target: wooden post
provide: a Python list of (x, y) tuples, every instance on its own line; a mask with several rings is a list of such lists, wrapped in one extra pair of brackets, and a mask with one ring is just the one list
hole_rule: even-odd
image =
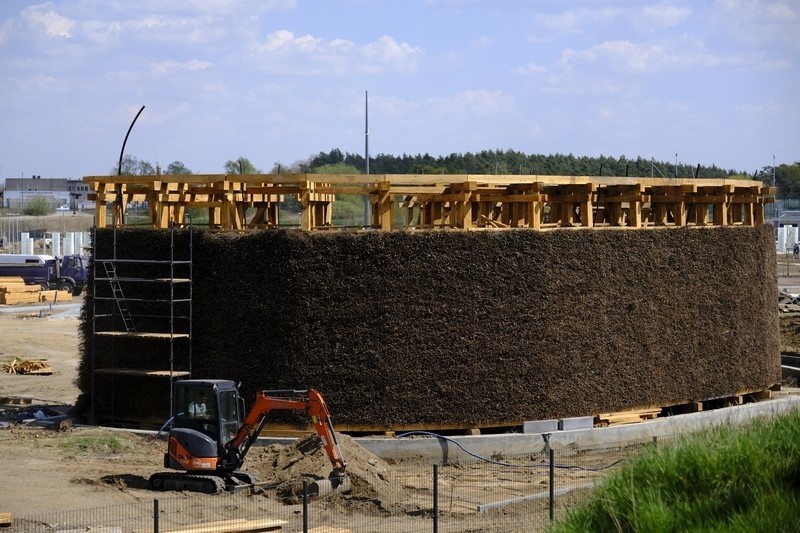
[(585, 198), (580, 201), (581, 217), (581, 223), (583, 227), (593, 227), (594, 225), (593, 214), (594, 194), (596, 190), (596, 185), (590, 183), (585, 185)]
[(460, 198), (453, 201), (453, 225), (458, 228), (467, 229), (473, 227), (473, 221), (472, 214), (473, 210), (472, 201), (473, 192), (477, 189), (477, 182), (469, 181), (461, 183), (455, 183), (451, 185), (452, 192)]
[(313, 218), (313, 209), (310, 202), (310, 195), (313, 188), (313, 183), (306, 181), (301, 181), (299, 184), (300, 192), (297, 196), (302, 208), (300, 218), (300, 227), (302, 230), (309, 231), (312, 229), (314, 221)]
[(106, 191), (107, 184), (98, 183), (96, 184), (97, 190), (95, 204), (95, 226), (98, 228), (105, 228), (106, 226), (107, 213), (106, 206), (107, 202)]
[(372, 212), (373, 224), (383, 230), (391, 230), (393, 219), (393, 204), (392, 197), (390, 193), (390, 183), (386, 182), (377, 182), (375, 185), (377, 190), (374, 196), (373, 210)]

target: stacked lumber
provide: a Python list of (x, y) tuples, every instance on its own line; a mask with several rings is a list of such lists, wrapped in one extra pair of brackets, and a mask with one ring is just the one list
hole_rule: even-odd
[(61, 296), (58, 290), (41, 290), (39, 293), (39, 302), (44, 303), (55, 303), (59, 299), (66, 295), (67, 299), (71, 299), (71, 295), (66, 292), (62, 292)]
[(38, 285), (27, 285), (21, 277), (6, 276), (0, 278), (0, 304), (37, 303), (39, 303), (39, 294), (42, 288)]
[(635, 423), (656, 418), (661, 414), (662, 408), (651, 408), (653, 409), (630, 410), (612, 413), (604, 413), (595, 416), (594, 426), (598, 427), (603, 427)]

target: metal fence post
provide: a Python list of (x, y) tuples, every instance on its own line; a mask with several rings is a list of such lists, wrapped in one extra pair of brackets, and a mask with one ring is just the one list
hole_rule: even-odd
[(160, 515), (159, 506), (159, 500), (154, 498), (153, 517), (153, 529), (154, 533), (159, 533), (159, 513)]
[(438, 479), (438, 464), (434, 464), (433, 467), (433, 532), (438, 533), (439, 512), (439, 508)]
[(554, 492), (555, 472), (554, 451), (551, 447), (549, 450), (549, 516), (551, 523), (554, 519), (554, 499), (555, 495)]
[(303, 479), (302, 493), (302, 511), (303, 529), (303, 533), (308, 533), (308, 502), (307, 481)]

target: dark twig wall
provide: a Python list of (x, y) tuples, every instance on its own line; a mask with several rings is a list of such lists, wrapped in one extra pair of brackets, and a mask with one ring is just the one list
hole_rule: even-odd
[[(244, 397), (251, 401), (257, 389), (314, 387), (324, 393), (338, 424), (379, 429), (419, 425), (476, 427), (682, 403), (765, 389), (780, 381), (776, 262), (771, 226), (633, 230), (477, 231), (330, 233), (269, 230), (243, 234), (194, 232), (192, 377), (241, 380)], [(164, 349), (153, 341), (126, 338), (92, 339), (93, 294), (89, 291), (83, 314), (83, 357), (78, 384), (84, 393), (96, 392), (100, 412), (131, 420), (165, 420), (168, 415), (168, 379), (96, 374), (92, 385), (91, 369), (105, 367), (150, 368), (167, 366)], [(97, 232), (97, 257), (110, 257), (115, 237), (117, 257), (153, 259), (169, 252), (168, 230), (106, 229)], [(187, 250), (188, 233), (177, 233), (175, 250)], [(155, 318), (145, 325), (155, 331), (166, 326)]]

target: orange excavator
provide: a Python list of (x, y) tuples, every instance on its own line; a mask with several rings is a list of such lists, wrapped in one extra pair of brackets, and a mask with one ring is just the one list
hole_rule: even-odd
[(327, 479), (317, 480), (309, 486), (309, 494), (322, 494), (333, 491), (345, 491), (349, 489), (349, 482), (345, 474), (346, 464), (336, 437), (328, 408), (321, 394), (315, 390), (293, 390), (261, 391), (257, 393), (254, 405), (242, 420), (245, 410), (244, 401), (239, 395), (238, 386), (230, 380), (192, 380), (180, 380), (175, 383), (172, 425), (169, 435), (168, 450), (164, 457), (164, 467), (181, 472), (159, 472), (150, 477), (151, 488), (158, 490), (185, 490), (208, 493), (214, 493), (253, 485), (256, 481), (252, 475), (240, 470), (247, 454), (266, 424), (268, 414), (278, 410), (301, 411), (309, 415), (333, 468)]

